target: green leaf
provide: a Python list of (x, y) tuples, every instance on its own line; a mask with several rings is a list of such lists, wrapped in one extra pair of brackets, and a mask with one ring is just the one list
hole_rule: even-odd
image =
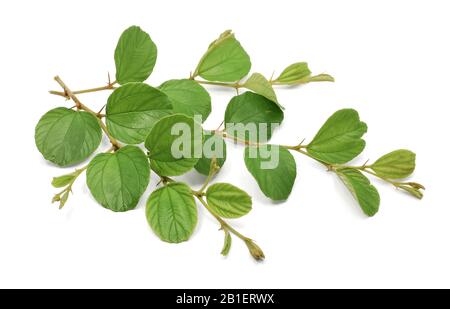
[(178, 160), (169, 162), (158, 161), (156, 160), (151, 160), (151, 164), (152, 170), (154, 170), (158, 175), (163, 176), (179, 176), (184, 174), (191, 170), (197, 163), (199, 159), (197, 158), (183, 158)]
[(202, 130), (201, 125), (197, 123), (190, 117), (180, 114), (175, 114), (163, 118), (155, 124), (147, 137), (145, 142), (145, 146), (149, 152), (150, 159), (166, 162), (176, 161), (182, 158), (200, 158), (202, 150)]
[(150, 196), (147, 202), (146, 211), (146, 215), (148, 223), (161, 240), (172, 243), (179, 243), (188, 240), (192, 234), (197, 223), (197, 210), (193, 196), (190, 188), (183, 183), (176, 183), (174, 182), (154, 191)]
[(57, 177), (53, 177), (52, 183), (50, 184), (56, 188), (60, 188), (65, 187), (72, 183), (83, 171), (83, 169), (79, 169), (81, 170), (75, 170), (77, 171), (64, 175), (62, 175)]
[(305, 81), (306, 82), (333, 82), (335, 81), (334, 77), (328, 74), (319, 74), (317, 75), (308, 77)]
[(216, 158), (216, 162), (220, 168), (222, 167), (226, 160), (226, 144), (224, 140), (221, 136), (216, 134), (212, 131), (204, 131), (204, 136), (202, 157), (200, 158), (194, 168), (200, 173), (204, 175), (209, 175), (211, 165), (211, 161), (214, 156)]
[(142, 150), (135, 146), (130, 145), (120, 148), (116, 153), (102, 153), (97, 155), (89, 164), (87, 170), (87, 184), (94, 198), (104, 207), (113, 211), (120, 212), (130, 210), (135, 208), (141, 196), (147, 188), (149, 181), (150, 170), (148, 160)]
[(412, 152), (404, 149), (400, 149), (389, 153), (379, 158), (376, 162), (369, 166), (376, 174), (382, 177), (393, 179), (398, 179), (405, 178), (411, 175), (415, 168), (415, 161), (416, 155)]
[(232, 239), (230, 233), (227, 231), (225, 231), (224, 245), (223, 246), (221, 253), (223, 256), (227, 256), (229, 253), (232, 243)]
[(76, 177), (77, 176), (70, 174), (66, 174), (68, 175), (63, 175), (58, 177), (54, 177), (51, 184), (52, 184), (53, 187), (57, 188), (61, 188), (66, 186), (70, 184)]
[(244, 191), (230, 184), (226, 183), (216, 183), (210, 186), (209, 186), (206, 192), (206, 196), (207, 202), (211, 209), (218, 215), (224, 218), (238, 218), (243, 216), (247, 214), (252, 208), (252, 200), (250, 196)]
[(202, 116), (202, 122), (206, 120), (211, 111), (211, 99), (209, 93), (200, 85), (196, 81), (186, 79), (172, 80), (167, 81), (158, 88), (167, 95), (172, 103), (174, 113), (184, 114), (191, 117), (198, 115)]
[(275, 92), (271, 84), (264, 76), (259, 73), (253, 73), (247, 80), (244, 84), (243, 86), (248, 89), (253, 91), (276, 103), (281, 109), (285, 109), (279, 103), (276, 96)]
[(299, 62), (290, 65), (284, 69), (280, 76), (275, 80), (278, 84), (279, 83), (290, 85), (288, 84), (294, 84), (298, 83), (307, 78), (311, 75), (311, 71), (310, 71), (306, 62)]
[(283, 85), (291, 85), (302, 84), (312, 82), (324, 82), (322, 81), (330, 82), (334, 82), (334, 78), (327, 74), (319, 74), (311, 77), (311, 72), (308, 67), (307, 63), (303, 62), (298, 62), (300, 63), (295, 63), (287, 67), (280, 75), (277, 79), (273, 80), (273, 83)]
[(98, 147), (101, 141), (102, 133), (97, 118), (91, 114), (83, 111), (75, 111), (63, 107), (59, 107), (49, 111), (41, 117), (35, 129), (35, 142), (38, 149), (46, 159), (60, 166), (66, 166), (81, 162), (91, 155)]
[(274, 128), (272, 124), (279, 125), (282, 121), (284, 117), (283, 111), (279, 108), (277, 104), (258, 94), (251, 92), (246, 92), (232, 98), (227, 107), (225, 113), (225, 129), (228, 134), (237, 138), (257, 142), (266, 142), (271, 138)]
[(118, 83), (122, 85), (129, 82), (141, 82), (147, 79), (152, 72), (157, 58), (157, 47), (146, 32), (142, 31), (140, 27), (136, 26), (131, 26), (123, 32), (116, 47), (114, 57), (116, 69), (116, 79)]
[(315, 158), (327, 163), (334, 164), (340, 164), (348, 162), (360, 154), (365, 147), (365, 141), (361, 138), (367, 131), (367, 125), (363, 122), (361, 122), (357, 111), (352, 109), (343, 109), (336, 112), (326, 121), (309, 145), (307, 145), (307, 152)]
[(373, 216), (378, 212), (380, 201), (380, 197), (378, 192), (376, 188), (370, 184), (370, 180), (359, 171), (355, 169), (347, 168), (337, 169), (337, 174), (341, 179), (347, 187), (359, 204), (364, 213), (368, 216)]
[(143, 142), (153, 126), (159, 119), (172, 113), (172, 105), (168, 97), (161, 91), (146, 84), (140, 83), (130, 83), (116, 89), (109, 97), (106, 107), (106, 123), (111, 135), (125, 143), (132, 144), (138, 144)]
[(265, 145), (267, 146), (254, 147), (246, 146), (245, 153), (245, 164), (248, 170), (256, 180), (261, 190), (265, 195), (273, 200), (286, 200), (291, 193), (295, 180), (297, 174), (296, 169), (296, 163), (294, 158), (290, 152), (284, 147), (273, 145)]
[(201, 59), (195, 71), (194, 76), (198, 75), (207, 80), (213, 81), (228, 82), (238, 81), (249, 73), (251, 66), (250, 58), (235, 37), (231, 30), (228, 30), (220, 35), (220, 37), (211, 43), (208, 49)]

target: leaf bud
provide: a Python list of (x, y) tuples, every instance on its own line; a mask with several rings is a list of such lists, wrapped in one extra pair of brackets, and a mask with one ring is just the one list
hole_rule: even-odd
[(253, 241), (249, 239), (250, 240), (246, 240), (245, 242), (248, 248), (250, 253), (255, 260), (260, 261), (264, 260), (265, 256), (261, 248), (257, 245)]

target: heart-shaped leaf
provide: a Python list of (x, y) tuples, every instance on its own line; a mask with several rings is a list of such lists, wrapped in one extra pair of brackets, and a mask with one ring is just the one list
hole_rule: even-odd
[(245, 163), (248, 170), (256, 180), (261, 190), (265, 195), (273, 200), (286, 200), (291, 192), (297, 175), (296, 168), (296, 163), (294, 158), (290, 152), (284, 147), (273, 145), (266, 145), (259, 147), (246, 147), (245, 152)]
[(129, 83), (118, 88), (109, 96), (106, 108), (106, 124), (112, 136), (128, 144), (138, 144), (143, 142), (153, 126), (159, 119), (172, 113), (172, 105), (169, 99), (163, 92), (144, 83)]
[(102, 153), (97, 155), (89, 164), (87, 170), (87, 184), (94, 198), (104, 207), (117, 212), (127, 211), (135, 208), (141, 196), (146, 189), (149, 182), (150, 169), (148, 159), (140, 148), (131, 145), (120, 148), (116, 153)]
[(228, 82), (238, 81), (249, 73), (251, 66), (250, 58), (235, 37), (231, 30), (227, 30), (217, 39), (210, 44), (208, 49), (201, 59), (195, 71), (194, 76), (198, 75), (207, 80), (213, 81)]
[(318, 132), (314, 138), (307, 146), (308, 153), (317, 159), (330, 164), (342, 164), (351, 160), (360, 154), (365, 147), (365, 141), (361, 138), (367, 131), (367, 125), (361, 121), (357, 111), (352, 109), (343, 109), (334, 113), (325, 123)]
[(150, 196), (147, 202), (146, 211), (146, 215), (148, 223), (161, 240), (172, 243), (179, 243), (188, 240), (192, 234), (197, 223), (197, 210), (193, 196), (190, 188), (183, 183), (170, 183), (165, 186), (154, 191)]
[(75, 111), (63, 107), (59, 107), (49, 111), (41, 117), (35, 129), (35, 141), (37, 147), (47, 161), (48, 160), (60, 166), (66, 166), (83, 161), (97, 149), (101, 141), (102, 134), (98, 119), (90, 113), (82, 111)]
[(225, 112), (225, 129), (227, 133), (239, 139), (257, 142), (266, 142), (271, 138), (273, 131), (282, 121), (284, 116), (282, 110), (278, 107), (276, 103), (268, 99), (261, 95), (251, 92), (245, 92), (243, 94), (233, 97), (229, 103)]

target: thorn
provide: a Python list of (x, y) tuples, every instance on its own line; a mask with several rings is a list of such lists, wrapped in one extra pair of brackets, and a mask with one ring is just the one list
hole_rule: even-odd
[(304, 141), (305, 141), (305, 138), (301, 139), (303, 140), (298, 144), (298, 147), (301, 147), (302, 146)]
[(369, 161), (371, 159), (367, 159), (363, 165), (363, 167), (365, 167)]
[(103, 105), (101, 109), (97, 112), (97, 115), (101, 115), (100, 114), (103, 110), (105, 107), (106, 105), (107, 104)]
[(224, 122), (224, 120), (222, 120), (222, 121), (215, 131), (219, 131), (222, 126)]
[(275, 73), (275, 71), (273, 71), (271, 76), (269, 80), (270, 83), (273, 79), (273, 77)]
[(111, 83), (110, 74), (108, 71), (108, 85), (111, 86)]

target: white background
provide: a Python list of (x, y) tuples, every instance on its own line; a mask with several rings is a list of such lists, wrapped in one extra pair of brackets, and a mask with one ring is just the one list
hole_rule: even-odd
[[(0, 50), (1, 112), (0, 287), (121, 288), (365, 288), (450, 287), (450, 246), (449, 159), (450, 49), (448, 31), (450, 25), (448, 1), (169, 1), (42, 1), (5, 1), (0, 8)], [(413, 178), (428, 187), (421, 202), (374, 179), (382, 200), (379, 213), (373, 218), (366, 218), (348, 192), (335, 176), (307, 158), (296, 154), (298, 175), (293, 192), (287, 202), (275, 204), (265, 198), (244, 166), (241, 146), (228, 145), (229, 158), (217, 181), (229, 181), (247, 190), (253, 197), (253, 210), (247, 217), (231, 222), (235, 227), (256, 240), (266, 253), (266, 262), (256, 264), (236, 238), (228, 258), (219, 255), (223, 238), (216, 222), (200, 208), (199, 223), (190, 241), (177, 245), (161, 242), (148, 227), (144, 213), (145, 200), (157, 182), (155, 176), (136, 210), (125, 213), (114, 213), (104, 209), (93, 200), (82, 176), (76, 183), (73, 194), (61, 212), (50, 201), (55, 191), (50, 184), (51, 178), (74, 169), (60, 169), (44, 161), (34, 144), (34, 127), (41, 115), (55, 106), (71, 106), (71, 102), (48, 94), (47, 90), (59, 88), (52, 78), (57, 74), (73, 89), (104, 85), (108, 71), (114, 74), (113, 53), (118, 37), (125, 28), (134, 24), (139, 25), (150, 34), (158, 47), (158, 62), (148, 82), (156, 86), (168, 79), (187, 77), (211, 41), (226, 29), (233, 29), (252, 59), (252, 70), (268, 75), (296, 61), (307, 61), (314, 73), (327, 72), (336, 77), (336, 83), (317, 83), (294, 89), (278, 89), (279, 100), (286, 108), (285, 121), (274, 137), (273, 142), (292, 144), (312, 137), (329, 115), (344, 107), (356, 108), (368, 126), (367, 149), (354, 163), (361, 163), (398, 148), (408, 148), (417, 152), (417, 168)], [(220, 122), (233, 90), (210, 88), (213, 100), (213, 111), (204, 127), (215, 128)], [(96, 109), (105, 104), (108, 93), (79, 96), (84, 103)], [(202, 178), (194, 172), (183, 178), (197, 187)]]

